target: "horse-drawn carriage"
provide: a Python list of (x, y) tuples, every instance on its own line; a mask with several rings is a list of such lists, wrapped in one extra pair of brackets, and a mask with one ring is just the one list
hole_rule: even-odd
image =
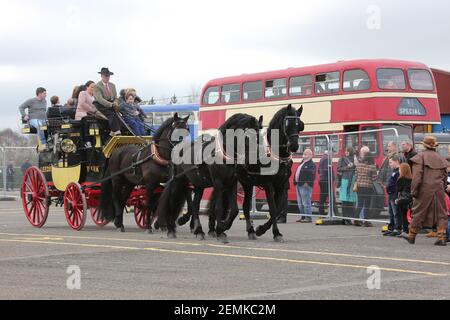
[[(67, 220), (71, 228), (79, 231), (84, 227), (88, 208), (95, 223), (101, 226), (112, 220), (118, 231), (124, 232), (123, 213), (127, 205), (135, 208), (136, 221), (141, 228), (151, 231), (152, 225), (157, 217), (160, 229), (167, 229), (169, 238), (176, 238), (176, 222), (185, 202), (194, 222), (194, 235), (204, 237), (198, 214), (204, 189), (213, 188), (210, 205), (210, 234), (215, 234), (220, 241), (228, 243), (225, 231), (229, 230), (239, 211), (236, 202), (238, 180), (245, 190), (244, 210), (249, 238), (254, 239), (272, 228), (275, 241), (284, 240), (277, 226), (277, 206), (282, 205), (284, 191), (289, 184), (292, 163), (291, 156), (298, 148), (299, 132), (303, 131), (305, 125), (300, 119), (303, 108), (297, 110), (290, 105), (279, 110), (271, 120), (266, 134), (262, 134), (263, 117), (257, 118), (247, 114), (234, 114), (218, 130), (217, 136), (192, 142), (186, 139), (189, 135), (189, 116), (182, 118), (177, 113), (165, 121), (152, 137), (121, 136), (105, 139), (96, 119), (86, 118), (81, 122), (61, 119), (49, 121), (47, 125), (41, 128), (46, 133), (47, 143), (52, 148), (39, 153), (39, 168), (32, 167), (25, 174), (22, 187), (22, 201), (27, 218), (34, 227), (43, 227), (51, 204), (63, 206)], [(270, 220), (255, 231), (249, 215), (253, 186), (263, 187), (269, 202)], [(257, 151), (270, 160), (269, 166), (258, 160), (250, 164), (250, 142), (256, 142)], [(227, 141), (234, 141), (236, 132), (245, 140), (239, 145), (229, 146)], [(280, 139), (268, 140), (274, 136)], [(181, 142), (181, 152), (177, 147)], [(178, 158), (173, 161), (172, 154)], [(195, 195), (192, 200), (192, 189)], [(231, 136), (224, 139), (231, 132)]]
[[(63, 207), (68, 224), (74, 230), (82, 230), (89, 212), (95, 224), (102, 227), (108, 223), (102, 219), (98, 209), (100, 204), (101, 185), (107, 161), (116, 149), (125, 145), (133, 145), (142, 146), (150, 143), (153, 137), (119, 136), (108, 138), (98, 120), (93, 117), (87, 117), (80, 121), (62, 118), (50, 119), (40, 128), (45, 134), (49, 147), (45, 150), (39, 149), (39, 167), (31, 167), (24, 174), (21, 191), (21, 195), (24, 211), (28, 220), (34, 227), (41, 228), (46, 222), (51, 205)], [(134, 208), (135, 221), (140, 228), (146, 228), (146, 192), (144, 186), (136, 186), (132, 192), (127, 202), (127, 206)], [(36, 134), (36, 129), (24, 124), (23, 134)], [(162, 193), (162, 188), (156, 191)]]

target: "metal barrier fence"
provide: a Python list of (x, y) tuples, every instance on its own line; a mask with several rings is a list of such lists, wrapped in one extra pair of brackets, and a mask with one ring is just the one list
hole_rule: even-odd
[(0, 176), (2, 196), (5, 197), (18, 197), (20, 194), (20, 190), (24, 171), (31, 166), (38, 166), (38, 154), (35, 147), (0, 147), (0, 162), (1, 160)]
[[(389, 143), (393, 142), (399, 147), (401, 138), (407, 140), (411, 137), (400, 137), (397, 129), (372, 130), (321, 135), (305, 136), (301, 138), (301, 146), (298, 154), (294, 161), (293, 175), (297, 174), (302, 161), (304, 151), (311, 149), (313, 156), (312, 160), (316, 166), (315, 179), (312, 188), (304, 184), (296, 186), (296, 190), (300, 216), (304, 218), (316, 217), (335, 220), (346, 220), (364, 222), (376, 222), (385, 223), (389, 221), (388, 197), (385, 186), (385, 181), (391, 176), (381, 178), (380, 171), (382, 165), (387, 156), (385, 151)], [(309, 193), (312, 206), (312, 214), (308, 213), (307, 205)], [(363, 147), (368, 148), (370, 152), (364, 155), (364, 151)]]

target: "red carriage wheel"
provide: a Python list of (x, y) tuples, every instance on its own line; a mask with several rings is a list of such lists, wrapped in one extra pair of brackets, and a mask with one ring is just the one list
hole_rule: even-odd
[(78, 231), (82, 230), (84, 226), (86, 221), (87, 211), (87, 207), (86, 198), (83, 191), (81, 187), (78, 183), (72, 183), (67, 186), (64, 196), (64, 209), (67, 221), (70, 227), (75, 230)]
[(22, 200), (24, 211), (29, 222), (35, 227), (39, 228), (43, 227), (47, 219), (49, 210), (49, 195), (48, 186), (45, 177), (41, 171), (35, 167), (30, 167), (25, 173), (23, 180), (21, 191)]
[(97, 226), (102, 227), (106, 226), (109, 222), (109, 221), (102, 220), (100, 216), (99, 209), (96, 207), (91, 207), (90, 210), (91, 217), (94, 222)]
[(137, 205), (135, 206), (134, 207), (134, 212), (135, 220), (139, 228), (146, 230), (148, 227), (146, 222), (147, 210), (146, 206), (142, 205)]

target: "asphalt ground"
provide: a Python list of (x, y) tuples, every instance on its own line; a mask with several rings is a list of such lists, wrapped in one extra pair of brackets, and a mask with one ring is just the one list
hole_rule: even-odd
[[(243, 222), (239, 221), (228, 234), (231, 243), (225, 246), (210, 238), (204, 241), (196, 240), (187, 227), (179, 228), (178, 239), (170, 240), (162, 233), (147, 234), (137, 228), (132, 215), (125, 216), (126, 233), (117, 233), (110, 225), (100, 229), (88, 218), (85, 229), (79, 233), (68, 228), (62, 208), (51, 208), (46, 225), (41, 229), (33, 229), (23, 214), (20, 202), (0, 202), (0, 299), (96, 299), (255, 300), (285, 300), (334, 299), (345, 300), (418, 299), (450, 299), (450, 247), (434, 247), (434, 240), (419, 236), (416, 246), (411, 246), (401, 239), (382, 237), (380, 224), (371, 229), (348, 226), (321, 226), (298, 224), (296, 216), (290, 216), (287, 224), (279, 226), (287, 242), (275, 243), (270, 232), (256, 241), (248, 240)], [(80, 289), (70, 290), (67, 285), (74, 284), (71, 265), (80, 269)], [(367, 272), (371, 266), (378, 268), (375, 274)], [(207, 227), (207, 221), (202, 217), (203, 226)], [(258, 220), (255, 226), (263, 222)]]

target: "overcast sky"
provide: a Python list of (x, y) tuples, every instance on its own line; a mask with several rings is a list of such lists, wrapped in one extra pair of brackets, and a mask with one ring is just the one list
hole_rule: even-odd
[(151, 1), (139, 0), (75, 0), (71, 1), (43, 0), (0, 0), (0, 129), (10, 127), (17, 130), (19, 126), (18, 106), (25, 100), (34, 96), (36, 87), (43, 86), (47, 88), (49, 96), (58, 95), (64, 103), (70, 95), (74, 85), (99, 78), (97, 73), (101, 67), (109, 67), (116, 75), (111, 79), (119, 88), (135, 87), (143, 98), (161, 98), (176, 94), (180, 96), (189, 94), (192, 87), (200, 89), (210, 78), (312, 65), (359, 58), (392, 58), (424, 62), (432, 67), (450, 70), (450, 0), (419, 1), (413, 0), (323, 0), (319, 1), (303, 0), (229, 0), (225, 1), (203, 0), (180, 1), (162, 0)]

